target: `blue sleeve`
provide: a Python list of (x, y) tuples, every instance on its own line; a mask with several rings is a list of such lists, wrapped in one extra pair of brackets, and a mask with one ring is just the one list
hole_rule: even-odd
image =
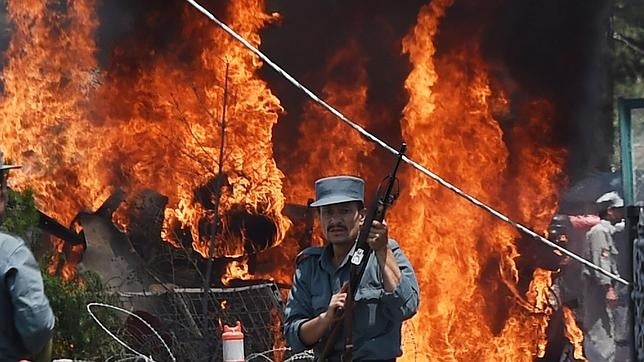
[(42, 276), (35, 259), (30, 251), (25, 245), (20, 245), (9, 258), (10, 264), (5, 275), (5, 280), (14, 310), (14, 321), (15, 327), (22, 339), (24, 345), (30, 353), (39, 353), (51, 338), (55, 319), (47, 297), (45, 296)]
[(395, 241), (390, 240), (389, 246), (392, 250), (401, 271), (401, 278), (398, 286), (392, 293), (384, 293), (381, 300), (391, 315), (391, 319), (402, 320), (409, 319), (417, 313), (419, 302), (419, 288), (416, 276), (409, 260)]
[(295, 353), (299, 353), (311, 347), (304, 344), (300, 339), (299, 332), (301, 325), (312, 318), (314, 313), (311, 302), (311, 294), (307, 283), (308, 279), (306, 274), (306, 269), (307, 262), (302, 262), (297, 265), (293, 279), (293, 283), (289, 293), (285, 309), (284, 334), (288, 345), (292, 348)]

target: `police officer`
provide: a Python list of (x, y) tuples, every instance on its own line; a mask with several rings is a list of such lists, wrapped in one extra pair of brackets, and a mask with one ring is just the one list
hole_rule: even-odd
[[(324, 247), (309, 247), (298, 255), (296, 269), (286, 305), (284, 331), (288, 344), (296, 353), (311, 348), (319, 355), (326, 341), (326, 337), (335, 321), (339, 318), (338, 309), (344, 307), (348, 293), (339, 293), (342, 285), (349, 280), (350, 261), (360, 229), (367, 213), (364, 207), (364, 180), (349, 176), (337, 176), (319, 179), (315, 183), (316, 201), (310, 205), (319, 209), (320, 228), (327, 243)], [(368, 243), (373, 251), (367, 263), (366, 271), (356, 292), (353, 310), (353, 359), (363, 361), (394, 361), (396, 357), (401, 356), (401, 323), (416, 314), (419, 301), (419, 288), (413, 268), (398, 244), (389, 238), (386, 224), (374, 221), (369, 234)], [(337, 361), (344, 348), (343, 338), (337, 338), (333, 355), (328, 357), (328, 361)]]
[[(37, 361), (50, 361), (51, 340), (54, 324), (54, 316), (48, 300), (44, 293), (43, 280), (37, 263), (33, 255), (22, 239), (6, 233), (0, 232), (0, 361), (16, 361), (27, 358)], [(20, 166), (4, 165), (2, 161), (2, 154), (0, 151), (0, 175), (2, 183), (0, 187), (0, 220), (4, 218), (5, 214), (7, 192), (6, 183), (6, 174), (8, 170)]]
[[(582, 271), (583, 283), (583, 313), (584, 347), (587, 356), (590, 362), (603, 361), (614, 361), (616, 348), (615, 336), (614, 310), (618, 301), (618, 296), (612, 279), (585, 266)], [(617, 262), (617, 251), (612, 235), (617, 231), (615, 225), (622, 220), (624, 202), (615, 191), (601, 196), (596, 202), (598, 206), (600, 221), (587, 232), (584, 250), (584, 256), (593, 263), (610, 272), (618, 275)]]

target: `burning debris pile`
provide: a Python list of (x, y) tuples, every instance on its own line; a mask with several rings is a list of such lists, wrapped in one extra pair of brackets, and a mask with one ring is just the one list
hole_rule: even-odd
[[(381, 164), (388, 155), (288, 88), (251, 53), (182, 2), (131, 1), (57, 1), (7, 1), (12, 36), (5, 55), (0, 133), (6, 153), (25, 168), (11, 179), (14, 188), (34, 188), (40, 209), (63, 224), (71, 225), (79, 211), (97, 210), (106, 199), (123, 189), (122, 202), (110, 209), (109, 216), (127, 235), (138, 255), (168, 283), (199, 288), (208, 255), (214, 256), (213, 285), (225, 286), (240, 280), (267, 280), (289, 286), (295, 254), (304, 246), (321, 242), (313, 235), (313, 215), (305, 209), (315, 178), (341, 173), (361, 174), (373, 188), (383, 175)], [(207, 2), (234, 30), (269, 53), (349, 117), (393, 143), (403, 138), (409, 145), (409, 156), (463, 189), (541, 233), (557, 209), (558, 191), (565, 183), (566, 160), (578, 160), (589, 148), (575, 149), (569, 136), (577, 130), (572, 116), (585, 99), (572, 101), (566, 94), (584, 86), (579, 73), (553, 74), (558, 65), (584, 63), (574, 48), (564, 52), (569, 59), (544, 59), (544, 64), (529, 69), (515, 62), (522, 57), (545, 57), (562, 49), (529, 49), (534, 32), (523, 30), (528, 43), (514, 51), (517, 38), (497, 36), (516, 31), (515, 17), (520, 1), (500, 0), (487, 5), (475, 0), (412, 1), (401, 5), (378, 0), (374, 4), (288, 1), (276, 5), (259, 0)], [(413, 261), (421, 287), (421, 312), (405, 325), (405, 360), (461, 361), (482, 360), (528, 361), (544, 353), (545, 331), (550, 315), (544, 305), (552, 272), (519, 258), (534, 252), (534, 244), (517, 242), (522, 236), (409, 168), (402, 175), (403, 193), (390, 216), (391, 231)], [(341, 26), (316, 33), (325, 39), (304, 38), (324, 26), (315, 21), (321, 12)], [(555, 26), (575, 28), (572, 15), (556, 22)]]

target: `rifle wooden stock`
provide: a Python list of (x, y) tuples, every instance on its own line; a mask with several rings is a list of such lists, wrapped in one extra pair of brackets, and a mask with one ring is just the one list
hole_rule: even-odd
[[(374, 221), (383, 222), (387, 208), (392, 204), (395, 198), (393, 194), (394, 185), (396, 181), (396, 175), (407, 145), (403, 143), (399, 152), (398, 158), (392, 173), (384, 180), (388, 181), (385, 193), (381, 196), (379, 187), (377, 191), (372, 203), (369, 208), (363, 224), (360, 230), (354, 253), (351, 259), (351, 266), (349, 282), (344, 284), (340, 291), (349, 293), (346, 300), (344, 309), (351, 311), (357, 289), (366, 269), (367, 264), (372, 252), (369, 246), (368, 241), (370, 230)], [(349, 330), (345, 331), (345, 351), (343, 356), (343, 360), (351, 360), (352, 348), (352, 320), (345, 323), (344, 319), (354, 317), (352, 312), (346, 314), (341, 310), (342, 317), (335, 321), (320, 355), (317, 360), (319, 362), (324, 362), (333, 351), (337, 339), (343, 329), (343, 325), (349, 326)]]

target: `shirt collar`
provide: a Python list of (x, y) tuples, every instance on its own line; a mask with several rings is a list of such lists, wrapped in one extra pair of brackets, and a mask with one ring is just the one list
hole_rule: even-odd
[(356, 249), (357, 241), (356, 241), (348, 253), (337, 268), (335, 268), (332, 261), (333, 256), (332, 254), (333, 250), (332, 246), (329, 242), (325, 247), (322, 256), (319, 260), (320, 266), (325, 269), (329, 271), (334, 271), (333, 272), (342, 268), (347, 264), (353, 255)]

